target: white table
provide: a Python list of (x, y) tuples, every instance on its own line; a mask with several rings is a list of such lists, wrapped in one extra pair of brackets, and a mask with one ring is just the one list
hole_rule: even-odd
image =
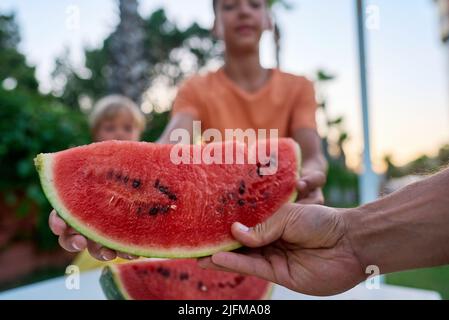
[[(99, 284), (99, 278), (102, 270), (95, 270), (81, 274), (79, 284), (79, 290), (68, 290), (66, 287), (66, 277), (60, 277), (0, 293), (0, 300), (101, 300), (105, 299)], [(381, 284), (379, 289), (368, 289), (363, 283), (344, 293), (329, 297), (317, 297), (300, 294), (280, 286), (275, 286), (272, 297), (273, 300), (306, 300), (329, 299), (335, 300), (348, 299), (378, 300), (382, 299), (389, 300), (393, 299), (408, 300), (437, 300), (441, 299), (440, 295), (436, 292), (424, 290)]]

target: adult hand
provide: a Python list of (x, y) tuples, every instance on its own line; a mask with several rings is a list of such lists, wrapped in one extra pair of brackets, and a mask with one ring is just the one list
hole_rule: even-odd
[(337, 209), (314, 205), (287, 204), (265, 222), (252, 228), (248, 228), (239, 223), (234, 223), (232, 227), (232, 233), (237, 241), (250, 248), (245, 253), (229, 252), (222, 252), (199, 260), (199, 265), (206, 268), (243, 273), (257, 276), (276, 283), (301, 293), (312, 295), (332, 295), (348, 290), (363, 280), (365, 276), (362, 266), (352, 248), (346, 233), (345, 218), (341, 211)]
[(324, 204), (324, 198), (322, 188), (325, 184), (326, 180), (326, 175), (321, 171), (315, 170), (311, 170), (303, 169), (300, 178), (297, 183), (298, 197), (297, 203), (304, 204)]

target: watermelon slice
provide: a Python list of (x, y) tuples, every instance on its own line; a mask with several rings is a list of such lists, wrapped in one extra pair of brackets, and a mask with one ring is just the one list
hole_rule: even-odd
[[(298, 176), (300, 153), (298, 145), (292, 139), (278, 139), (277, 148), (268, 147), (265, 156), (259, 154), (252, 163), (248, 157), (256, 148), (233, 142), (215, 144), (221, 148), (210, 151), (211, 155), (232, 145), (235, 155), (239, 149), (245, 154), (244, 164), (196, 163), (195, 156), (206, 150), (206, 146), (197, 145), (187, 146), (192, 163), (175, 163), (172, 152), (177, 145), (161, 145), (143, 142), (109, 141), (78, 147), (55, 153), (37, 155), (35, 162), (45, 194), (53, 206), (64, 220), (81, 234), (112, 249), (147, 257), (198, 257), (235, 249), (241, 245), (231, 237), (230, 228), (233, 222), (239, 221), (249, 226), (253, 226), (265, 220), (283, 204), (296, 195), (295, 186)], [(276, 173), (268, 175), (261, 174), (266, 167), (277, 168)], [(265, 141), (265, 146), (271, 146), (270, 141)], [(225, 151), (221, 156), (225, 160)]]
[(171, 260), (146, 260), (122, 264), (111, 265), (104, 268), (99, 281), (106, 297), (111, 300), (262, 300), (270, 297), (272, 287), (271, 283), (256, 277), (227, 272), (199, 268), (195, 259), (173, 259)]

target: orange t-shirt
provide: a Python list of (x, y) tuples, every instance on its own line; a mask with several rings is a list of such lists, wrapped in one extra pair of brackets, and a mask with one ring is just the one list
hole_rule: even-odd
[(201, 131), (211, 128), (218, 129), (223, 136), (226, 129), (278, 129), (279, 137), (292, 136), (293, 131), (300, 128), (309, 128), (316, 129), (315, 115), (317, 106), (313, 84), (305, 78), (282, 72), (277, 69), (273, 69), (268, 82), (256, 92), (252, 93), (242, 90), (229, 78), (222, 68), (215, 72), (210, 72), (205, 75), (197, 75), (185, 81), (180, 88), (172, 109), (172, 114), (183, 112), (192, 114), (201, 121)]

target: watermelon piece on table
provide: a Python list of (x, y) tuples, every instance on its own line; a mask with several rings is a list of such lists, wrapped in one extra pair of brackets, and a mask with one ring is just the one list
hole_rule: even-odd
[(272, 283), (256, 277), (227, 272), (199, 268), (195, 259), (182, 259), (160, 260), (153, 259), (112, 265), (105, 267), (100, 278), (100, 283), (106, 297), (110, 300), (258, 300), (269, 299), (272, 288)]
[[(207, 151), (212, 155), (223, 149), (222, 159), (225, 159), (225, 148), (231, 145), (235, 153), (240, 149), (245, 156), (244, 164), (202, 163), (178, 163), (172, 160), (180, 145), (162, 145), (144, 142), (112, 141), (91, 144), (54, 153), (37, 155), (35, 162), (45, 194), (60, 216), (71, 226), (83, 235), (112, 249), (147, 257), (198, 257), (235, 249), (241, 246), (233, 238), (230, 231), (232, 223), (236, 221), (253, 226), (265, 220), (284, 204), (296, 196), (296, 185), (300, 164), (300, 148), (292, 139), (278, 139), (276, 148), (271, 147), (271, 141), (260, 142), (258, 149), (268, 149), (265, 155), (258, 155), (254, 161), (248, 161), (248, 154), (255, 154), (255, 148), (235, 142), (217, 143), (218, 149), (211, 150), (206, 146), (197, 145), (185, 146), (191, 152), (189, 160), (195, 161), (195, 155)], [(267, 175), (262, 172), (268, 167), (276, 169), (275, 173)]]

